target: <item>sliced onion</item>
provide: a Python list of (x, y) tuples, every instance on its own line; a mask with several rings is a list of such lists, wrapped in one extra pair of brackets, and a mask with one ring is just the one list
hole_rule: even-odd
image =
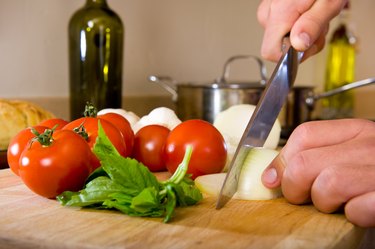
[[(239, 180), (237, 192), (233, 197), (237, 199), (252, 200), (269, 200), (283, 196), (282, 195), (280, 188), (276, 189), (270, 189), (264, 186), (261, 180), (261, 176), (264, 170), (277, 155), (278, 151), (272, 149), (262, 148), (253, 148), (246, 157)], [(216, 197), (219, 195), (222, 186), (227, 173), (219, 173), (217, 174), (212, 174), (200, 176), (195, 179), (195, 184), (200, 191), (208, 195)]]
[(278, 154), (278, 151), (272, 149), (264, 148), (253, 148), (249, 153), (246, 158), (240, 175), (238, 187), (237, 192), (234, 197), (238, 199), (253, 200), (267, 200), (277, 198), (281, 196), (281, 189), (270, 189), (264, 186), (261, 180), (261, 177), (264, 170), (272, 161)]
[(211, 196), (217, 197), (219, 194), (225, 178), (226, 177), (226, 173), (217, 173), (215, 174), (211, 174), (199, 176), (195, 179), (195, 184), (197, 187), (201, 192)]

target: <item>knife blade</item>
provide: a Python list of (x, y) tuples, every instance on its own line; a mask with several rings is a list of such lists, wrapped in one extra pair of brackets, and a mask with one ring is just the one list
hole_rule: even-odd
[(222, 208), (233, 196), (237, 190), (238, 183), (242, 167), (245, 159), (251, 149), (255, 147), (262, 147), (264, 144), (278, 116), (283, 105), (286, 101), (289, 91), (293, 85), (296, 77), (298, 66), (303, 55), (303, 52), (297, 52), (290, 44), (289, 37), (285, 37), (284, 39), (282, 48), (283, 54), (276, 66), (270, 78), (266, 84), (266, 86), (250, 120), (245, 130), (232, 160), (217, 201), (216, 209)]

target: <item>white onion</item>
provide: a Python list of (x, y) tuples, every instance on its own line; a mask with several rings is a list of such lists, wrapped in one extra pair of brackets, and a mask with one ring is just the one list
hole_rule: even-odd
[[(261, 180), (261, 176), (264, 170), (277, 155), (278, 151), (272, 149), (262, 148), (253, 148), (246, 157), (239, 179), (237, 191), (233, 198), (248, 200), (267, 200), (277, 198), (282, 196), (280, 188), (276, 189), (270, 189), (264, 186)], [(208, 195), (216, 197), (218, 196), (227, 173), (219, 173), (215, 174), (211, 174), (200, 176), (195, 179), (195, 183), (199, 190)]]
[(272, 149), (264, 148), (253, 148), (249, 153), (246, 158), (243, 166), (239, 180), (237, 192), (234, 197), (238, 199), (253, 200), (267, 200), (276, 198), (281, 196), (281, 189), (270, 189), (264, 186), (261, 180), (261, 177), (264, 170), (272, 161), (278, 154), (278, 151)]
[(211, 196), (217, 197), (219, 194), (223, 183), (226, 176), (226, 173), (217, 173), (215, 174), (211, 174), (199, 176), (195, 179), (195, 184), (197, 187), (201, 192)]
[[(249, 121), (256, 107), (255, 105), (243, 104), (232, 106), (225, 110), (219, 113), (215, 118), (214, 122), (214, 126), (220, 131), (224, 138), (227, 145), (227, 150), (228, 154), (226, 168), (225, 166), (224, 171), (226, 171), (232, 158)], [(272, 149), (276, 149), (278, 145), (280, 140), (281, 126), (279, 120), (276, 120), (266, 141), (263, 147)]]

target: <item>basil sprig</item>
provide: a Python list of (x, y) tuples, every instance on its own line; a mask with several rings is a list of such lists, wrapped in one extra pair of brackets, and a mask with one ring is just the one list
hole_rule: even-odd
[(153, 217), (164, 217), (164, 222), (166, 223), (171, 220), (176, 206), (187, 206), (194, 205), (202, 199), (202, 194), (196, 187), (193, 180), (186, 174), (189, 162), (192, 152), (192, 146), (187, 146), (183, 160), (174, 174), (167, 181), (158, 181), (156, 177), (141, 163), (134, 159), (121, 157), (106, 135), (102, 127), (99, 122), (98, 137), (93, 150), (95, 154), (101, 162), (101, 167), (92, 173), (88, 179), (85, 188), (77, 192), (65, 191), (56, 198), (63, 206), (73, 206), (106, 209), (116, 209), (130, 216)]

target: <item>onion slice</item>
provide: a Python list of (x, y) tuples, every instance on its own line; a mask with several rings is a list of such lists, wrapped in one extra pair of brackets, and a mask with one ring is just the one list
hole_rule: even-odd
[[(237, 191), (233, 198), (247, 200), (268, 200), (277, 198), (282, 196), (281, 190), (280, 188), (274, 189), (270, 189), (264, 186), (261, 180), (261, 176), (264, 170), (278, 154), (278, 151), (266, 148), (253, 148), (246, 157), (239, 180)], [(200, 191), (208, 195), (216, 197), (218, 196), (227, 173), (219, 173), (217, 174), (211, 174), (200, 176), (195, 179), (195, 184)]]
[(272, 149), (264, 148), (253, 148), (249, 153), (246, 158), (243, 166), (239, 180), (237, 192), (234, 197), (238, 199), (253, 200), (267, 200), (277, 198), (281, 196), (281, 188), (274, 189), (270, 189), (264, 186), (261, 180), (261, 177), (264, 170), (272, 161), (278, 154), (278, 151)]

